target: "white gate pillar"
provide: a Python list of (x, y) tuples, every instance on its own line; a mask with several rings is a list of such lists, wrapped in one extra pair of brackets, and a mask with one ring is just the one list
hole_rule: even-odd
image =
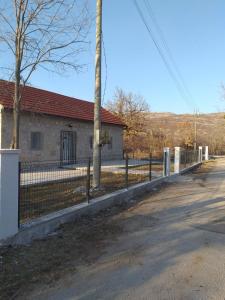
[(202, 148), (204, 147), (200, 146), (199, 147), (199, 162), (202, 162), (203, 160), (203, 153)]
[(181, 147), (175, 147), (174, 163), (174, 172), (175, 174), (179, 174), (180, 173), (181, 157)]
[(170, 176), (170, 148), (166, 147), (164, 148), (163, 159), (163, 176)]
[(205, 161), (208, 161), (209, 159), (208, 146), (205, 146)]
[(14, 235), (18, 232), (18, 172), (19, 158), (20, 150), (16, 150), (0, 149), (0, 241)]

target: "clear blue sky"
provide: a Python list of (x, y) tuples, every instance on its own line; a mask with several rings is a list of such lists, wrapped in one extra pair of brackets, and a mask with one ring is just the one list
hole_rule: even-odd
[[(221, 100), (221, 83), (225, 81), (225, 0), (150, 0), (153, 10), (177, 64), (198, 107), (201, 112), (211, 112), (224, 110), (225, 104)], [(164, 65), (135, 8), (132, 0), (115, 0), (111, 1), (103, 0), (103, 29), (108, 69), (107, 87), (105, 101), (112, 98), (115, 88), (120, 87), (127, 91), (142, 94), (150, 105), (152, 111), (168, 111), (178, 113), (193, 112), (194, 106), (188, 106), (178, 92)], [(88, 66), (79, 74), (70, 73), (63, 77), (39, 71), (31, 77), (31, 83), (35, 86), (83, 99), (93, 100), (94, 94), (94, 65), (95, 43), (95, 30), (94, 25), (89, 37), (91, 42), (90, 48), (82, 59)], [(89, 0), (91, 12), (95, 13), (95, 0)], [(103, 62), (103, 86), (105, 78), (105, 67)], [(154, 28), (151, 19), (147, 19), (153, 30)], [(141, 4), (142, 0), (137, 1)]]

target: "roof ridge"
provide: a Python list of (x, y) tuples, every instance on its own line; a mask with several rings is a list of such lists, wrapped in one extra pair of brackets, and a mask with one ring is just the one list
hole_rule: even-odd
[[(83, 99), (77, 98), (70, 96), (62, 94), (57, 92), (51, 91), (34, 86), (26, 85), (25, 84), (25, 88), (38, 90), (41, 91), (48, 93), (54, 94), (60, 96), (65, 97), (71, 100), (75, 100), (87, 103), (93, 104), (94, 102), (89, 100), (85, 100)], [(11, 81), (3, 80), (5, 79), (0, 79), (0, 82), (4, 82), (9, 84), (13, 84), (16, 82)]]
[[(29, 86), (25, 86), (22, 96), (21, 110), (31, 112), (71, 118), (79, 120), (94, 121), (94, 102), (87, 101), (79, 99), (53, 92)], [(13, 102), (14, 82), (2, 80), (0, 78), (0, 103), (7, 108), (13, 109)], [(123, 122), (116, 116), (101, 106), (102, 123), (124, 126)]]

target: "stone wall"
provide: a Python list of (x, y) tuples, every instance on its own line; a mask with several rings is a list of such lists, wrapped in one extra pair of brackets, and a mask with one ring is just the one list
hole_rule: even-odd
[[(90, 146), (90, 137), (93, 136), (93, 122), (78, 121), (73, 119), (25, 112), (21, 114), (20, 135), (21, 161), (47, 161), (60, 160), (60, 141), (61, 131), (72, 131), (76, 132), (76, 155), (77, 159), (86, 158), (92, 155), (92, 150)], [(104, 145), (102, 148), (102, 157), (107, 159), (122, 158), (123, 152), (123, 130), (121, 126), (107, 125), (103, 125), (102, 130), (108, 130), (109, 134), (112, 138), (112, 149), (110, 149), (109, 145)], [(2, 134), (1, 138), (2, 142), (2, 148), (9, 148), (10, 144), (12, 129), (12, 111), (5, 109), (2, 112)], [(43, 138), (41, 150), (31, 150), (31, 132), (40, 132)]]

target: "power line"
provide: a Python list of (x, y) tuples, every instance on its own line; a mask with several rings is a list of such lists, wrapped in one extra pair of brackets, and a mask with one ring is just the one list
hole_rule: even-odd
[(141, 9), (136, 0), (133, 0), (135, 7), (136, 8), (138, 13), (148, 32), (159, 54), (170, 76), (174, 82), (177, 89), (180, 95), (186, 103), (189, 106), (193, 107), (192, 103), (190, 101), (186, 96), (181, 85), (169, 64), (163, 52), (154, 35), (152, 30), (148, 24), (145, 18), (143, 13), (142, 13)]
[(182, 84), (187, 95), (191, 98), (193, 103), (195, 104), (195, 102), (191, 93), (183, 77), (171, 51), (166, 40), (163, 32), (157, 20), (151, 5), (149, 0), (144, 0), (145, 5), (148, 13), (153, 22), (161, 40), (164, 48), (167, 53), (170, 60), (176, 72), (178, 77), (179, 77), (180, 81)]

